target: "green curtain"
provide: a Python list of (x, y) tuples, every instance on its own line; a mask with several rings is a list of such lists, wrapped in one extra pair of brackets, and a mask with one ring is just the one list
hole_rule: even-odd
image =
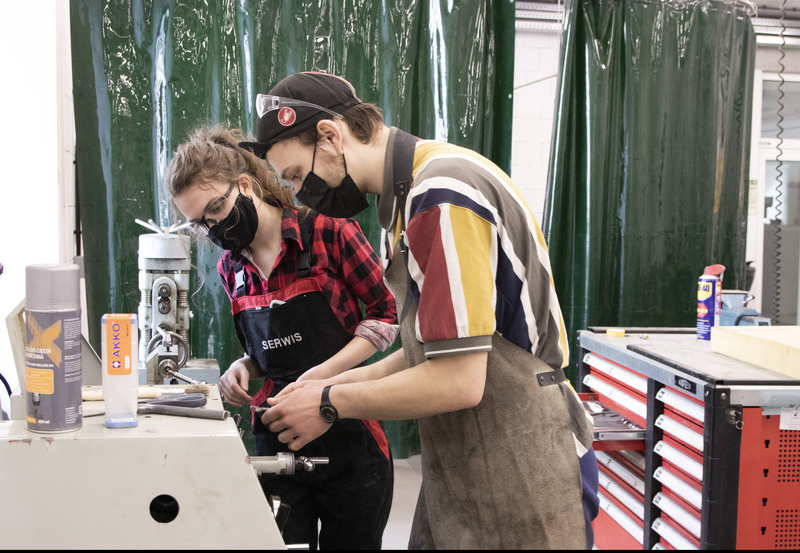
[[(137, 312), (138, 302), (138, 236), (148, 231), (134, 222), (136, 218), (168, 226), (174, 219), (161, 181), (172, 152), (197, 125), (222, 122), (254, 134), (256, 119), (254, 100), (257, 92), (266, 92), (284, 76), (298, 71), (317, 70), (338, 74), (351, 81), (363, 101), (377, 103), (384, 111), (387, 123), (422, 137), (441, 139), (477, 150), (509, 171), (513, 83), (514, 3), (485, 0), (398, 0), (390, 3), (365, 0), (216, 0), (205, 3), (192, 0), (70, 0), (78, 188), (87, 289), (87, 314), (92, 345), (99, 347), (99, 319), (106, 312)], [(223, 371), (242, 353), (232, 323), (228, 301), (214, 268), (221, 251), (206, 241), (193, 246), (191, 349), (194, 358), (216, 358)], [(385, 423), (394, 457), (405, 458), (420, 451), (415, 421)], [(380, 232), (373, 206), (357, 218), (375, 250), (379, 250)], [(241, 410), (248, 451), (254, 448), (249, 429), (249, 411)]]
[(548, 243), (555, 280), (571, 343), (570, 378), (574, 380), (577, 331), (591, 326), (692, 327), (696, 325), (697, 281), (705, 266), (719, 263), (725, 266), (724, 289), (743, 288), (746, 270), (745, 253), (752, 90), (756, 40), (749, 15), (741, 4), (708, 0), (570, 0), (566, 1), (556, 108), (543, 227)]

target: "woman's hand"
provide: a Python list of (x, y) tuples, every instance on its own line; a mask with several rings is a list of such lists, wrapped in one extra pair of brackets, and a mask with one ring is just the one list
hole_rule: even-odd
[(297, 382), (300, 382), (312, 380), (322, 380), (330, 378), (341, 372), (334, 368), (331, 368), (329, 364), (323, 363), (324, 364), (317, 365), (309, 369), (297, 378)]
[(220, 392), (226, 402), (234, 406), (240, 407), (251, 403), (252, 398), (248, 393), (248, 389), (250, 377), (250, 372), (247, 365), (246, 358), (242, 358), (233, 362), (229, 368), (220, 378), (219, 386)]
[(299, 380), (289, 384), (273, 397), (267, 398), (267, 402), (272, 406), (278, 403), (292, 392), (312, 384), (317, 385), (326, 383), (315, 380), (309, 379), (302, 382)]

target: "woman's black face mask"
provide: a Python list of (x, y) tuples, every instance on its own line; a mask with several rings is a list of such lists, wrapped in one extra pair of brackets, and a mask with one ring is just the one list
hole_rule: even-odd
[(369, 204), (348, 173), (346, 167), (346, 162), (343, 154), (343, 159), (345, 170), (345, 176), (338, 187), (333, 188), (313, 171), (315, 162), (316, 146), (315, 142), (312, 168), (303, 181), (300, 189), (296, 194), (296, 198), (307, 207), (324, 215), (337, 218), (350, 218), (367, 208)]
[(221, 221), (209, 229), (208, 238), (214, 243), (224, 249), (238, 253), (252, 242), (255, 236), (258, 225), (258, 216), (253, 199), (247, 197), (240, 193), (230, 213)]

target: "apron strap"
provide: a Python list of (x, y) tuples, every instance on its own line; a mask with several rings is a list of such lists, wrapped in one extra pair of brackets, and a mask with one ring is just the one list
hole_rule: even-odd
[(232, 263), (232, 267), (235, 273), (235, 295), (237, 298), (244, 297), (246, 293), (245, 287), (246, 283), (247, 274), (244, 268), (241, 264), (236, 263)]
[[(394, 138), (393, 151), (393, 168), (394, 194), (397, 199), (401, 226), (400, 246), (402, 251), (407, 275), (408, 273), (408, 249), (405, 243), (404, 233), (405, 229), (405, 207), (407, 198), (413, 179), (413, 163), (417, 137), (398, 129)], [(398, 324), (402, 324), (410, 306), (412, 297), (410, 283), (411, 278), (409, 274), (405, 300), (400, 313)]]
[(310, 255), (313, 230), (313, 222), (315, 218), (310, 212), (299, 222), (300, 233), (303, 250), (298, 254), (297, 263), (298, 263), (297, 276), (298, 280), (309, 276), (310, 270)]
[(552, 371), (548, 371), (537, 374), (537, 380), (540, 386), (546, 386), (556, 384), (565, 381), (566, 377), (563, 368)]
[[(297, 259), (298, 268), (297, 273), (297, 280), (308, 277), (310, 273), (310, 260), (311, 244), (313, 232), (313, 223), (315, 218), (310, 212), (298, 222), (300, 231), (300, 238), (303, 248), (299, 253)], [(247, 273), (241, 264), (234, 262), (231, 264), (235, 274), (235, 298), (242, 298), (246, 296), (246, 285)]]

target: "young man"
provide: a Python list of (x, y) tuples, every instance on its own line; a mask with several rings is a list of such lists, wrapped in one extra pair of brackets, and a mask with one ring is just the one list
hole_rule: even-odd
[(262, 419), (293, 451), (325, 432), (340, 419), (361, 418), (385, 420), (419, 419), (423, 481), (411, 534), (409, 548), (466, 549), (540, 549), (591, 548), (591, 521), (597, 513), (597, 464), (591, 449), (592, 423), (562, 370), (568, 359), (567, 341), (542, 232), (517, 188), (499, 168), (475, 152), (444, 143), (420, 140), (384, 123), (379, 108), (359, 101), (352, 86), (340, 77), (308, 71), (289, 76), (256, 101), (259, 113), (257, 142), (239, 144), (267, 160), (281, 177), (295, 187), (297, 199), (312, 209), (334, 217), (351, 217), (366, 207), (365, 193), (378, 195), (378, 219), (386, 232), (385, 277), (400, 307), (402, 349), (379, 362), (324, 380), (302, 380), (275, 397)]

